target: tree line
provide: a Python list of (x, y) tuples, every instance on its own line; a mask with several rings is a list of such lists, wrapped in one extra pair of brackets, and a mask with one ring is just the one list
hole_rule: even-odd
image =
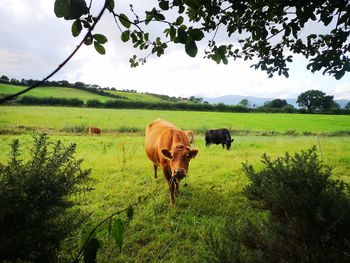
[[(350, 100), (343, 110), (339, 104), (335, 102), (333, 95), (327, 95), (323, 92), (318, 90), (309, 90), (300, 94), (297, 99), (297, 103), (301, 108), (297, 109), (292, 105), (287, 103), (286, 99), (275, 99), (270, 101), (266, 101), (262, 106), (258, 107), (251, 105), (247, 99), (243, 99), (236, 105), (227, 105), (223, 103), (214, 104), (210, 104), (202, 98), (193, 96), (185, 98), (156, 94), (147, 92), (146, 94), (159, 98), (162, 102), (135, 101), (121, 95), (109, 93), (112, 91), (119, 91), (137, 93), (137, 90), (118, 90), (113, 87), (108, 87), (102, 88), (96, 84), (92, 85), (81, 82), (71, 83), (65, 80), (59, 81), (47, 81), (43, 84), (46, 86), (74, 88), (115, 99), (106, 102), (102, 102), (96, 99), (85, 101), (78, 98), (66, 98), (44, 97), (24, 96), (17, 99), (14, 103), (25, 105), (49, 105), (62, 106), (107, 108), (150, 109), (175, 110), (213, 111), (224, 112), (257, 112), (280, 113), (320, 113), (343, 114), (350, 114)], [(28, 80), (24, 79), (20, 80), (10, 79), (6, 76), (2, 75), (0, 78), (0, 83), (19, 85), (30, 85), (36, 81), (31, 79)]]
[[(227, 105), (223, 103), (214, 104), (204, 103), (196, 103), (176, 102), (178, 103), (163, 101), (165, 102), (155, 102), (145, 101), (127, 100), (119, 99), (102, 102), (98, 100), (87, 100), (85, 103), (83, 100), (76, 98), (64, 98), (42, 97), (24, 96), (11, 103), (23, 105), (36, 105), (59, 106), (85, 107), (94, 108), (103, 108), (126, 109), (143, 109), (166, 110), (193, 111), (202, 111), (225, 112), (256, 112), (279, 113), (310, 113), (304, 108), (296, 109), (291, 105), (287, 105), (280, 108), (267, 107), (271, 102), (261, 107), (255, 108), (250, 108), (239, 105)], [(333, 108), (327, 111), (316, 112), (314, 113), (337, 114), (350, 114), (350, 109)]]

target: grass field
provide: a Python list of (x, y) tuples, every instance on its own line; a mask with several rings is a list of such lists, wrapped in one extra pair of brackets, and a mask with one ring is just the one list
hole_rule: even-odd
[(250, 132), (260, 132), (264, 134), (284, 133), (292, 135), (296, 133), (342, 133), (340, 132), (350, 133), (350, 116), (344, 115), (318, 115), (284, 114), (252, 113), (193, 112), (173, 111), (155, 111), (135, 109), (121, 110), (123, 109), (102, 109), (84, 108), (54, 107), (28, 106), (23, 107), (3, 106), (0, 109), (0, 129), (3, 130), (19, 127), (44, 129), (57, 131), (74, 129), (74, 127), (79, 127), (83, 128), (92, 125), (100, 127), (104, 131), (112, 132), (119, 131), (144, 131), (145, 126), (151, 121), (158, 118), (162, 118), (177, 124), (180, 127), (184, 129), (192, 129), (202, 134), (206, 129), (225, 127), (231, 130), (236, 134), (246, 134)]
[[(210, 257), (210, 251), (205, 243), (210, 229), (220, 229), (229, 216), (242, 210), (245, 203), (240, 191), (248, 182), (242, 170), (242, 163), (247, 161), (258, 169), (262, 167), (259, 159), (264, 152), (274, 158), (288, 152), (292, 154), (316, 145), (319, 158), (332, 168), (334, 178), (350, 182), (350, 136), (294, 136), (282, 135), (258, 136), (233, 134), (235, 140), (230, 151), (223, 150), (221, 146), (212, 145), (208, 149), (204, 145), (204, 138), (202, 134), (196, 136), (195, 145), (199, 150), (198, 156), (190, 163), (189, 176), (180, 184), (180, 194), (175, 207), (168, 208), (169, 196), (164, 180), (160, 174), (157, 180), (153, 178), (153, 169), (151, 163), (146, 157), (143, 145), (143, 136), (141, 132), (131, 133), (114, 133), (121, 127), (135, 127), (139, 131), (143, 130), (147, 123), (159, 117), (173, 122), (182, 128), (200, 131), (207, 128), (226, 127), (233, 130), (270, 131), (286, 132), (294, 129), (301, 134), (305, 131), (309, 132), (322, 133), (350, 130), (350, 116), (273, 114), (253, 114), (128, 110), (40, 107), (0, 107), (0, 128), (9, 132), (0, 136), (0, 163), (7, 162), (10, 142), (15, 138), (19, 138), (23, 145), (23, 149), (26, 153), (33, 142), (29, 131), (24, 130), (19, 134), (12, 134), (11, 130), (19, 125), (49, 130), (51, 140), (61, 140), (66, 144), (73, 142), (77, 144), (77, 157), (84, 159), (83, 167), (92, 168), (95, 190), (84, 195), (83, 209), (92, 213), (91, 222), (92, 227), (108, 215), (137, 201), (140, 196), (149, 196), (135, 208), (134, 218), (126, 227), (124, 250), (119, 254), (115, 241), (106, 235), (106, 228), (98, 232), (98, 237), (104, 242), (98, 256), (98, 262), (206, 262)], [(65, 127), (92, 124), (99, 126), (110, 132), (101, 136), (90, 136), (82, 133), (72, 134), (58, 132)], [(72, 254), (77, 251), (77, 247), (69, 247)]]

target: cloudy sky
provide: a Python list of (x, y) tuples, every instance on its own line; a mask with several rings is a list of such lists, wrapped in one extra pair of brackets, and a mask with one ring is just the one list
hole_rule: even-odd
[[(306, 70), (307, 61), (301, 57), (294, 57), (294, 62), (290, 64), (290, 75), (288, 79), (277, 76), (269, 79), (265, 73), (250, 68), (251, 63), (241, 60), (235, 61), (231, 60), (228, 65), (218, 65), (214, 62), (203, 58), (203, 47), (195, 59), (187, 56), (182, 46), (172, 46), (167, 50), (167, 54), (161, 57), (150, 57), (145, 65), (134, 68), (130, 68), (128, 60), (135, 53), (130, 44), (119, 41), (120, 34), (110, 14), (106, 12), (95, 31), (104, 34), (108, 37), (108, 42), (105, 46), (107, 55), (99, 55), (92, 46), (83, 46), (68, 64), (50, 80), (67, 80), (72, 83), (79, 81), (89, 84), (97, 84), (103, 87), (114, 87), (118, 89), (132, 89), (142, 92), (151, 92), (183, 97), (194, 96), (216, 97), (226, 95), (243, 95), (267, 98), (296, 98), (300, 93), (310, 89), (316, 89), (321, 90), (330, 95), (334, 95), (336, 99), (350, 99), (350, 77), (349, 73), (339, 80), (317, 73), (312, 73)], [(41, 79), (45, 77), (61, 64), (79, 43), (83, 35), (75, 38), (71, 35), (70, 28), (72, 22), (56, 18), (53, 10), (54, 0), (0, 0), (0, 75), (5, 75), (10, 78), (23, 79)], [(99, 9), (98, 5), (102, 4), (102, 0), (95, 0), (95, 9)], [(120, 5), (127, 5), (128, 1), (115, 1)], [(305, 31), (313, 31), (311, 27)]]

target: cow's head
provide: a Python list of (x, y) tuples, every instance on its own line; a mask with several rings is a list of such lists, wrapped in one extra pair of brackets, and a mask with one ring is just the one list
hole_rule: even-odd
[(171, 176), (175, 178), (178, 182), (179, 181), (186, 176), (188, 169), (190, 159), (194, 158), (197, 155), (198, 151), (197, 149), (191, 149), (190, 147), (183, 145), (178, 145), (174, 147), (173, 147), (171, 151), (165, 148), (162, 148), (161, 151), (162, 155), (169, 160), (170, 167), (171, 171)]
[(235, 140), (233, 139), (229, 140), (227, 140), (226, 145), (227, 150), (229, 150), (231, 146), (231, 143)]

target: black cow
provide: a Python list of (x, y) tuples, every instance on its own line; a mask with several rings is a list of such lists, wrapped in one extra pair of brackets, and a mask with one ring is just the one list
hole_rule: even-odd
[(234, 140), (233, 138), (232, 140), (229, 131), (226, 129), (215, 129), (213, 130), (207, 130), (205, 134), (205, 136), (206, 146), (209, 147), (211, 143), (216, 144), (222, 144), (223, 148), (225, 148), (225, 144), (228, 151), (229, 150), (231, 146), (231, 144)]

